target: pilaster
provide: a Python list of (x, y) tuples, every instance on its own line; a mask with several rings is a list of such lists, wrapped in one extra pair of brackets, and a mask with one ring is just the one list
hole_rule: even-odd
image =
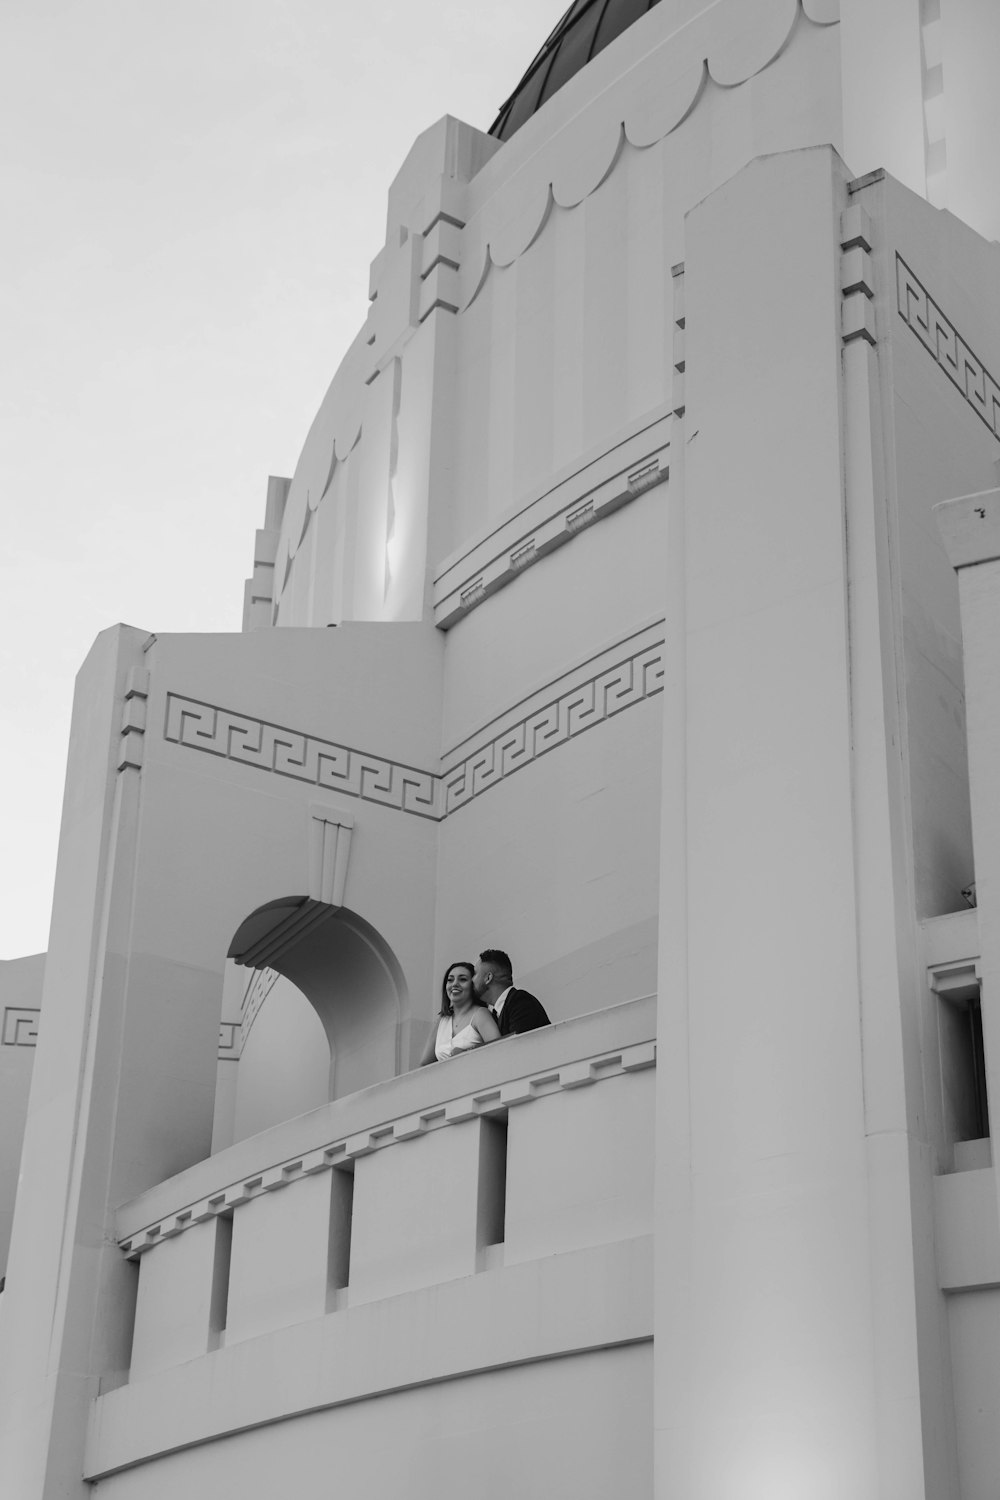
[[(958, 574), (963, 641), (970, 790), (973, 821), (976, 897), (979, 919), (981, 1001), (988, 1099), (995, 1114), (1000, 1100), (1000, 783), (996, 774), (1000, 758), (1000, 657), (996, 651), (1000, 635), (1000, 488), (941, 502), (935, 509), (939, 527), (950, 562)], [(1000, 1173), (1000, 1164), (994, 1151), (993, 1173)]]

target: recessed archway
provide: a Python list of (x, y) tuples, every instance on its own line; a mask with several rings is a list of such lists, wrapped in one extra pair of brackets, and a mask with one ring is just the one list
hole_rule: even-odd
[[(340, 1097), (397, 1074), (402, 1064), (401, 1024), (409, 1011), (404, 976), (393, 952), (378, 932), (356, 913), (300, 896), (287, 896), (256, 909), (240, 925), (230, 945), (228, 958), (250, 969), (274, 971), (281, 979), (268, 989), (254, 1015), (245, 1017), (236, 1113), (259, 1129), (289, 1115), (288, 1101), (295, 1096), (296, 1068), (302, 1079), (302, 1110), (316, 1106), (318, 1068), (327, 1068), (326, 1100)], [(317, 1062), (317, 1051), (324, 1043), (329, 1055)], [(303, 996), (315, 1017), (304, 1013)]]

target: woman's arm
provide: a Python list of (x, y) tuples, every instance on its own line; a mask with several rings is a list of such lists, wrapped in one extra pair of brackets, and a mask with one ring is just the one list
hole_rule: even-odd
[(420, 1060), (420, 1066), (424, 1066), (437, 1061), (436, 1051), (437, 1032), (438, 1028), (436, 1023), (434, 1028), (429, 1036)]
[(490, 1010), (485, 1007), (477, 1006), (472, 1018), (471, 1023), (481, 1036), (484, 1043), (494, 1042), (500, 1038), (499, 1028)]

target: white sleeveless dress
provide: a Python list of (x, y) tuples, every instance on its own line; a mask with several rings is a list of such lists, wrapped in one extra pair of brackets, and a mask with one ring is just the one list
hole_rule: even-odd
[(443, 1016), (439, 1018), (435, 1046), (435, 1055), (438, 1060), (445, 1060), (461, 1053), (470, 1051), (484, 1044), (483, 1039), (476, 1028), (470, 1023), (460, 1030), (457, 1034), (453, 1033), (453, 1016)]

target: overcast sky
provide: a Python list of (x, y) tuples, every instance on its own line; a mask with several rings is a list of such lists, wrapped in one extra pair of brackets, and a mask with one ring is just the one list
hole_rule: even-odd
[(368, 265), (383, 243), (386, 189), (416, 135), (447, 112), (485, 129), (563, 10), (563, 0), (387, 0), (366, 6), (346, 0), (0, 0), (0, 172), (3, 188), (0, 254), (0, 463), (4, 544), (0, 550), (0, 692), (4, 857), (0, 882), (0, 959), (46, 948), (74, 674), (98, 631), (120, 620), (151, 631), (237, 631), (269, 472), (290, 475), (324, 389), (366, 313)]

